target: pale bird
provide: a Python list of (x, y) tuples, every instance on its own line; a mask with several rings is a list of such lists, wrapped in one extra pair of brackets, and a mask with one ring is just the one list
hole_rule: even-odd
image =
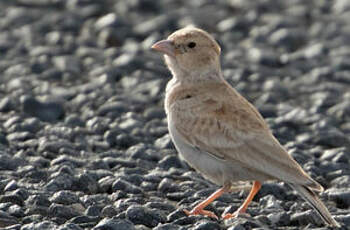
[(172, 74), (172, 78), (166, 88), (165, 109), (167, 116), (169, 133), (180, 156), (191, 166), (212, 182), (222, 187), (190, 211), (184, 210), (187, 215), (205, 215), (210, 217), (217, 218), (216, 214), (203, 209), (209, 204), (224, 193), (229, 192), (232, 184), (238, 181), (254, 181), (250, 193), (239, 209), (235, 212), (221, 215), (224, 219), (235, 217), (239, 214), (245, 212), (249, 204), (261, 187), (262, 182), (270, 180), (280, 180), (286, 182), (300, 194), (320, 215), (325, 222), (332, 226), (340, 226), (315, 193), (323, 191), (323, 187), (304, 172), (297, 162), (292, 158), (274, 136), (258, 110), (225, 81), (222, 74), (220, 63), (220, 47), (213, 37), (203, 30), (192, 27), (186, 27), (175, 32), (166, 39), (155, 43), (151, 48), (164, 54), (165, 62)]

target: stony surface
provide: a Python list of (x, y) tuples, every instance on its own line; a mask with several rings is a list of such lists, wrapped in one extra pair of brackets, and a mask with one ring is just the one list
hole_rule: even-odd
[[(275, 135), (307, 172), (326, 188), (321, 197), (345, 230), (350, 224), (350, 59), (349, 36), (350, 4), (347, 0), (273, 1), (236, 0), (232, 1), (177, 1), (173, 0), (157, 1), (150, 0), (120, 1), (98, 0), (1, 0), (0, 6), (0, 229), (42, 229), (78, 230), (83, 229), (232, 229), (326, 229), (314, 211), (283, 182), (265, 183), (248, 210), (249, 215), (225, 222), (198, 216), (187, 217), (181, 210), (201, 201), (217, 188), (180, 161), (167, 132), (167, 122), (162, 108), (165, 85), (170, 75), (158, 54), (150, 51), (150, 46), (173, 31), (192, 23), (214, 34), (222, 48), (222, 62), (225, 78), (239, 91), (257, 106), (270, 125)], [(225, 211), (234, 211), (245, 198), (244, 191), (224, 195), (207, 208), (220, 216)]]

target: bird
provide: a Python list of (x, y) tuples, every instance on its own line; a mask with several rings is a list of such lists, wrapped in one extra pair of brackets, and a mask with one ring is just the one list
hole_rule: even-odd
[(297, 191), (317, 212), (329, 226), (340, 227), (316, 193), (325, 190), (319, 183), (312, 179), (290, 155), (274, 136), (266, 121), (254, 106), (231, 86), (223, 77), (220, 61), (221, 49), (218, 43), (208, 32), (193, 26), (187, 26), (172, 33), (165, 40), (161, 40), (152, 45), (151, 49), (163, 54), (165, 63), (173, 76), (166, 86), (164, 105), (168, 123), (169, 134), (180, 157), (207, 179), (221, 187), (191, 210), (183, 210), (188, 215), (202, 215), (218, 219), (214, 213), (204, 209), (208, 205), (223, 194), (229, 192), (234, 183), (242, 181), (249, 181), (253, 182), (250, 192), (243, 203), (235, 212), (222, 214), (222, 219), (234, 218), (241, 214), (245, 213), (249, 205), (265, 181), (284, 181)]

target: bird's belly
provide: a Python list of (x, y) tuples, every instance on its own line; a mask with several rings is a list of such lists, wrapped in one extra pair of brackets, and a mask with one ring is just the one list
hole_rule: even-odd
[(218, 185), (222, 185), (227, 183), (239, 181), (253, 180), (258, 175), (251, 174), (253, 173), (244, 168), (237, 162), (231, 162), (217, 158), (204, 151), (201, 151), (200, 149), (193, 146), (184, 141), (183, 137), (180, 135), (172, 125), (169, 125), (169, 131), (175, 146), (181, 157), (192, 167), (198, 171), (206, 178)]

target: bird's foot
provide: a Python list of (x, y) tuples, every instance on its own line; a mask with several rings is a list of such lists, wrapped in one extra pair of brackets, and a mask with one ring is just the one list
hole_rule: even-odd
[(202, 215), (210, 217), (215, 219), (219, 219), (218, 218), (213, 212), (202, 209), (197, 209), (195, 208), (190, 211), (186, 210), (182, 210), (184, 211), (186, 215), (190, 216), (191, 215)]
[(240, 208), (241, 209), (239, 209), (233, 213), (227, 213), (222, 215), (221, 218), (224, 220), (232, 218), (235, 218), (242, 214), (245, 214), (246, 213), (245, 210)]

